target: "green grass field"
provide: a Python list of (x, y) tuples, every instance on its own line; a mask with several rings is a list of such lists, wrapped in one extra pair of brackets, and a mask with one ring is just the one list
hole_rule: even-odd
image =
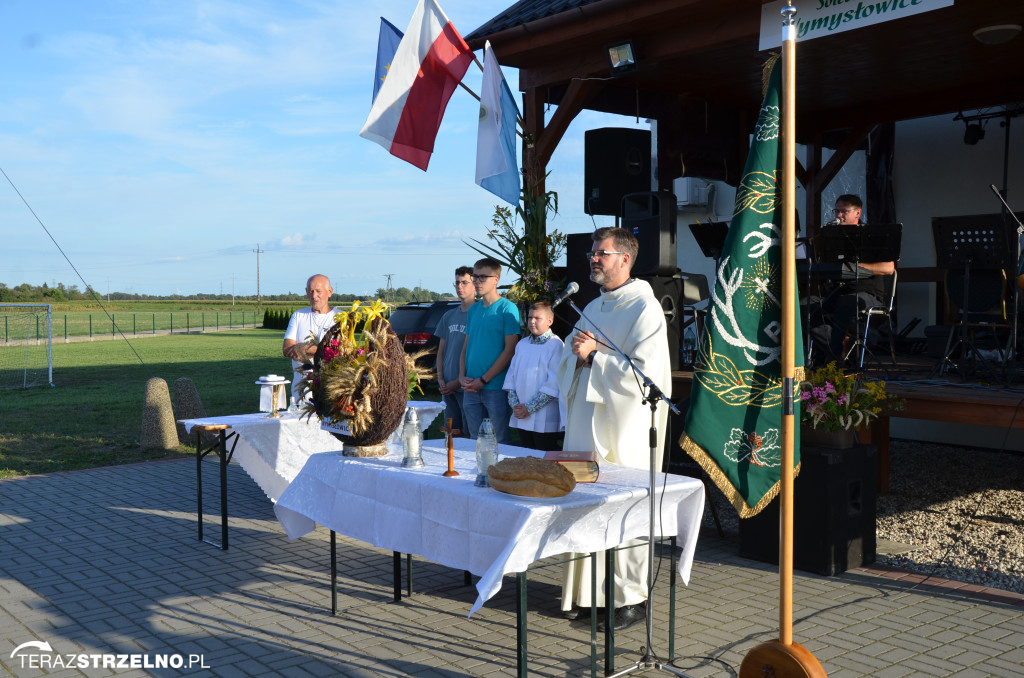
[[(259, 387), (253, 383), (261, 374), (290, 374), (290, 363), (281, 354), (282, 331), (251, 329), (206, 334), (161, 336), (124, 340), (64, 344), (54, 342), (54, 387), (43, 386), (16, 390), (0, 390), (0, 477), (78, 469), (187, 455), (192, 451), (186, 445), (173, 452), (139, 450), (143, 398), (146, 381), (152, 377), (164, 378), (173, 394), (173, 382), (182, 376), (192, 378), (209, 416), (254, 412), (258, 409)], [(431, 385), (423, 399), (440, 400), (436, 387)]]

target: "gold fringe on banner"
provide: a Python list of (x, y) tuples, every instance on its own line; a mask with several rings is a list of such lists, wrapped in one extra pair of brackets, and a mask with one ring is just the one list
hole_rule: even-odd
[[(742, 496), (731, 483), (714, 460), (696, 443), (684, 432), (679, 441), (680, 447), (701, 466), (718, 488), (722, 491), (741, 519), (750, 518), (758, 514), (779, 494), (781, 487), (781, 481), (777, 481), (753, 507), (748, 506)], [(799, 475), (801, 464), (797, 464), (794, 470), (794, 478)]]
[(771, 52), (762, 69), (762, 101), (766, 96), (772, 71), (776, 63), (781, 57), (780, 53)]

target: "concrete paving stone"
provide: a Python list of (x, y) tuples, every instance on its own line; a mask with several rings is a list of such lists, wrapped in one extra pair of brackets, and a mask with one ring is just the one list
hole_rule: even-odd
[(895, 634), (891, 640), (910, 647), (919, 648), (923, 651), (928, 652), (944, 644), (935, 639), (935, 635), (941, 630), (932, 626), (910, 628), (906, 631)]
[(870, 648), (878, 653), (875, 655), (884, 662), (890, 665), (899, 663), (905, 659), (915, 656), (917, 651), (905, 647), (895, 646), (886, 643)]
[(949, 674), (950, 678), (985, 678), (991, 675), (988, 671), (971, 668), (967, 668)]
[(951, 630), (943, 630), (936, 633), (931, 638), (936, 642), (944, 644), (951, 644), (956, 642), (963, 635)]
[(971, 637), (971, 646), (988, 656), (1001, 656), (1017, 648), (1018, 646), (998, 642), (994, 642), (980, 636), (976, 635)]
[[(194, 525), (146, 514), (146, 509), (131, 513), (124, 539), (135, 539), (135, 547), (122, 549), (128, 559), (143, 556), (145, 551), (161, 548), (145, 525), (155, 521), (182, 531), (182, 540), (168, 540), (165, 551), (156, 556), (172, 563), (176, 576), (164, 576), (160, 582), (145, 581), (145, 587), (173, 587), (177, 591), (152, 599), (153, 613), (127, 615), (130, 623), (143, 627), (147, 638), (167, 632), (161, 626), (171, 619), (191, 626), (177, 637), (194, 639), (216, 634), (244, 643), (248, 652), (273, 653), (274, 649), (290, 650), (306, 657), (294, 670), (313, 674), (321, 666), (360, 670), (354, 663), (336, 664), (331, 661), (337, 650), (356, 649), (359, 642), (372, 643), (371, 648), (407, 636), (429, 639), (438, 649), (419, 643), (405, 645), (421, 659), (419, 668), (438, 670), (441, 675), (510, 675), (514, 661), (514, 607), (510, 593), (515, 581), (509, 577), (501, 594), (471, 620), (464, 617), (474, 597), (472, 590), (433, 591), (415, 611), (386, 603), (370, 608), (367, 602), (391, 599), (391, 553), (371, 552), (362, 559), (367, 568), (381, 568), (354, 582), (351, 571), (343, 575), (342, 605), (353, 613), (351, 620), (333, 620), (324, 612), (330, 600), (327, 585), (326, 530), (292, 543), (282, 537), (269, 511), (269, 503), (243, 473), (238, 478), (245, 501), (232, 501), (231, 509), (260, 505), (262, 518), (232, 519), (232, 549), (224, 553), (194, 541)], [(714, 575), (699, 579), (702, 563), (698, 562), (690, 589), (680, 589), (680, 616), (687, 615), (702, 650), (735, 668), (752, 642), (738, 644), (737, 633), (747, 636), (763, 627), (768, 638), (776, 624), (777, 577), (765, 568), (747, 571), (735, 555), (735, 546), (714, 540), (707, 549), (716, 561), (704, 560), (704, 572)], [(907, 616), (914, 610), (941, 610), (946, 619), (967, 608), (973, 613), (978, 604), (965, 595), (954, 598), (943, 591), (944, 604), (927, 607), (929, 591), (908, 593), (906, 603), (892, 604), (902, 585), (893, 580), (860, 575), (858, 579), (878, 585), (814, 579), (815, 587), (798, 586), (798, 608), (808, 619), (794, 631), (798, 640), (811, 647), (810, 638), (841, 660), (869, 649), (851, 650), (842, 647), (851, 620), (874, 623), (876, 639), (880, 629), (890, 629), (894, 636), (914, 629)], [(588, 654), (588, 634), (544, 613), (552, 604), (534, 604), (535, 581), (551, 580), (557, 597), (557, 567), (552, 575), (531, 571), (531, 651), (537, 654), (539, 675), (566, 675), (566, 666), (582, 666)], [(417, 560), (416, 590), (462, 579), (461, 574)], [(205, 577), (217, 581), (185, 596), (181, 590), (187, 582), (177, 571), (197, 567)], [(304, 629), (275, 634), (265, 630), (275, 628), (275, 613), (304, 618)], [(381, 660), (366, 675), (401, 675), (399, 660)], [(731, 617), (712, 618), (707, 632), (700, 625), (705, 610), (721, 610), (725, 598), (734, 598), (729, 603)], [(959, 620), (930, 626), (965, 635), (977, 630), (960, 615)], [(501, 649), (492, 644), (477, 644), (476, 636), (486, 637), (490, 623), (502, 631)], [(74, 619), (50, 614), (39, 621), (49, 621), (49, 627), (70, 631)], [(632, 630), (616, 640), (631, 647), (642, 645), (643, 633)], [(723, 583), (744, 587), (745, 596), (715, 596)], [(894, 676), (915, 675), (913, 667), (894, 658)], [(194, 496), (181, 499), (159, 496), (159, 501), (176, 501), (186, 511), (194, 511)], [(694, 676), (721, 675), (721, 664), (704, 666)], [(197, 605), (204, 596), (216, 597), (216, 603), (199, 613)], [(141, 505), (155, 511), (167, 511), (167, 506), (157, 506), (152, 494)], [(18, 579), (29, 583), (25, 590), (35, 592), (28, 568)], [(47, 599), (39, 599), (37, 609), (51, 613), (54, 609)], [(119, 574), (132, 575), (131, 568), (120, 568), (111, 560), (105, 569), (118, 569)], [(578, 638), (580, 662), (567, 660)], [(478, 661), (481, 655), (503, 664), (493, 667)], [(462, 665), (477, 659), (480, 669), (462, 670)], [(715, 625), (725, 625), (730, 633), (715, 636)], [(668, 610), (655, 608), (655, 617), (661, 623)], [(442, 646), (447, 633), (459, 640)], [(659, 643), (667, 632), (659, 628), (655, 641)], [(975, 643), (975, 648), (984, 655), (988, 646)], [(916, 675), (945, 675), (933, 669)], [(143, 578), (137, 574), (137, 582), (121, 577), (133, 587)], [(101, 506), (104, 500), (99, 496), (90, 505)], [(149, 476), (159, 486), (161, 474)], [(101, 576), (89, 583), (104, 585)], [(255, 675), (280, 675), (267, 670)], [(80, 528), (78, 535), (96, 534)], [(967, 650), (971, 646), (962, 639), (958, 642)], [(183, 465), (186, 479), (192, 467)], [(856, 594), (843, 597), (843, 588)], [(254, 665), (266, 670), (266, 661)], [(94, 483), (98, 494), (104, 484)], [(365, 548), (356, 542), (354, 552)], [(82, 561), (82, 554), (68, 554)], [(345, 669), (334, 673), (348, 676)], [(67, 600), (55, 595), (57, 603)]]
[(989, 658), (989, 655), (977, 651), (975, 647), (971, 647), (954, 656), (949, 657), (949, 661), (959, 667), (970, 667), (982, 664)]

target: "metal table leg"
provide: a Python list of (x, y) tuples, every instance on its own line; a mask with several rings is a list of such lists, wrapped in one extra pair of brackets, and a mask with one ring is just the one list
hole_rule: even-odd
[(334, 617), (337, 613), (337, 601), (338, 597), (337, 590), (337, 560), (336, 531), (330, 530), (330, 567), (331, 589), (331, 613)]
[[(197, 511), (198, 539), (224, 550), (228, 549), (227, 470), (237, 442), (237, 433), (226, 434), (226, 430), (231, 426), (227, 424), (217, 424), (207, 425), (197, 424), (193, 428), (196, 434)], [(204, 538), (202, 472), (202, 460), (211, 452), (218, 455), (220, 475), (219, 481), (220, 489), (221, 538), (220, 543)], [(212, 433), (217, 435), (215, 441), (205, 448), (203, 442), (203, 433)], [(230, 439), (232, 443), (229, 449), (227, 444)]]
[(517, 588), (516, 595), (517, 627), (517, 677), (522, 678), (528, 678), (528, 661), (527, 638), (528, 634), (527, 623), (527, 579), (526, 572), (521, 572), (516, 575)]

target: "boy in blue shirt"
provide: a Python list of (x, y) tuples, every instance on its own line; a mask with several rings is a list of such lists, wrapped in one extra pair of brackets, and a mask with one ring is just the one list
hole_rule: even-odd
[(460, 383), (464, 391), (463, 408), (467, 433), (475, 440), (483, 418), (490, 418), (498, 443), (509, 443), (509, 421), (511, 412), (503, 386), (507, 370), (515, 351), (515, 347), (520, 337), (519, 309), (510, 301), (500, 296), (497, 288), (500, 280), (501, 264), (490, 257), (475, 262), (473, 276), (473, 284), (479, 300), (469, 308), (466, 326), (466, 337), (460, 363)]

